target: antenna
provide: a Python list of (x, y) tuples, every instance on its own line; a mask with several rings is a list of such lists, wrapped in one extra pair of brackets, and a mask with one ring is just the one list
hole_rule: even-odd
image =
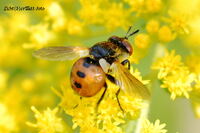
[(128, 34), (132, 28), (132, 26), (130, 26), (127, 32), (125, 37), (123, 38), (127, 39), (131, 36), (137, 33), (138, 31), (139, 33), (139, 29), (138, 29), (134, 31), (128, 35)]
[(139, 29), (137, 29), (137, 30), (128, 35), (128, 37), (129, 37), (139, 32)]
[(128, 36), (128, 34), (132, 28), (132, 26), (130, 26), (124, 38), (128, 39), (127, 34)]

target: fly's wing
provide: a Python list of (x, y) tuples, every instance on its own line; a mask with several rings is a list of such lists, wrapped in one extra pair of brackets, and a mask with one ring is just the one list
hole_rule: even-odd
[(45, 60), (58, 61), (72, 60), (78, 58), (83, 57), (89, 55), (89, 49), (87, 48), (82, 47), (68, 46), (64, 47), (66, 46), (62, 46), (58, 47), (48, 47), (40, 49), (34, 52), (33, 55), (34, 56), (38, 58), (45, 59)]
[(129, 95), (130, 95), (136, 98), (141, 98), (147, 100), (150, 98), (150, 94), (148, 88), (130, 73), (127, 68), (125, 68), (122, 64), (118, 62), (114, 62), (111, 67), (112, 70), (114, 74), (117, 81), (117, 85), (126, 93)]

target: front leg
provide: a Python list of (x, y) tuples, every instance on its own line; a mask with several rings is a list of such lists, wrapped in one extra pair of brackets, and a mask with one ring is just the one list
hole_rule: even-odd
[(130, 61), (127, 59), (121, 62), (122, 65), (126, 65), (128, 62), (128, 70), (130, 70)]

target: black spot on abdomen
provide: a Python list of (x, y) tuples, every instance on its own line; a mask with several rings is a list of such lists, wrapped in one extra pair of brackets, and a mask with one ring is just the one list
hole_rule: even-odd
[(74, 82), (74, 85), (78, 88), (82, 88), (81, 84), (77, 82)]
[(78, 70), (76, 74), (80, 77), (83, 78), (86, 76), (85, 73), (79, 71)]

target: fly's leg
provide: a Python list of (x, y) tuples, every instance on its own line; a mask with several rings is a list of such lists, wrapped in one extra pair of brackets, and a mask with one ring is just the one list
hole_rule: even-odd
[(105, 88), (103, 93), (97, 103), (97, 106), (96, 107), (98, 111), (98, 107), (101, 102), (103, 99), (107, 90), (107, 84), (105, 82), (104, 88)]
[(111, 75), (110, 74), (106, 74), (106, 76), (108, 79), (110, 81), (115, 84), (117, 83), (115, 78)]
[[(113, 83), (117, 85), (117, 81), (112, 75), (106, 74), (106, 75), (108, 79), (109, 80)], [(118, 104), (122, 112), (124, 112), (124, 111), (120, 103), (118, 96), (120, 92), (120, 87), (116, 93), (116, 96)]]
[(123, 61), (122, 60), (121, 64), (124, 65), (128, 64), (128, 70), (130, 70), (130, 61), (127, 59)]
[(116, 93), (116, 96), (118, 104), (122, 112), (124, 112), (124, 111), (120, 103), (118, 96), (120, 92), (120, 87)]

